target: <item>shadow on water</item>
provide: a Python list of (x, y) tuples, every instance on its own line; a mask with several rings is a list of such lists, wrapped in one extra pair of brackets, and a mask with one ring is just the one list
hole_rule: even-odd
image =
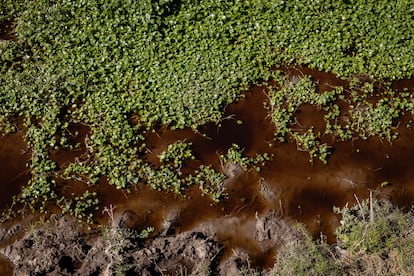
[[(134, 185), (131, 193), (127, 194), (115, 189), (104, 180), (95, 189), (98, 193), (102, 208), (112, 205), (128, 226), (140, 229), (150, 226), (156, 227), (158, 233), (173, 234), (191, 230), (201, 226), (216, 228), (215, 238), (225, 244), (230, 255), (232, 249), (242, 248), (251, 254), (253, 264), (266, 267), (273, 263), (273, 252), (263, 252), (258, 241), (246, 234), (257, 216), (273, 209), (281, 217), (305, 224), (314, 237), (319, 237), (321, 233), (327, 236), (328, 242), (335, 242), (333, 231), (339, 224), (339, 218), (332, 211), (333, 206), (343, 207), (347, 203), (354, 204), (357, 198), (361, 200), (367, 198), (370, 190), (377, 197), (390, 199), (394, 203), (402, 207), (409, 207), (414, 201), (414, 171), (412, 167), (414, 160), (414, 131), (403, 126), (411, 119), (403, 116), (399, 129), (400, 137), (391, 144), (374, 137), (367, 140), (357, 139), (351, 142), (338, 142), (334, 144), (335, 151), (326, 166), (317, 160), (310, 162), (308, 153), (297, 150), (296, 144), (292, 142), (281, 143), (274, 140), (274, 127), (263, 104), (269, 100), (261, 87), (256, 86), (244, 93), (245, 97), (227, 107), (225, 118), (220, 123), (200, 127), (197, 133), (189, 129), (173, 131), (167, 128), (160, 128), (149, 134), (146, 143), (150, 151), (144, 158), (153, 164), (158, 165), (157, 155), (166, 149), (168, 145), (179, 140), (190, 141), (197, 160), (188, 163), (188, 170), (193, 170), (202, 164), (211, 164), (217, 171), (222, 171), (218, 155), (225, 152), (234, 143), (240, 145), (248, 156), (265, 152), (273, 154), (273, 158), (261, 171), (239, 172), (227, 182), (228, 199), (214, 205), (207, 196), (202, 196), (197, 187), (190, 187), (184, 199), (167, 192), (158, 192), (141, 183)], [(14, 134), (2, 139), (0, 159), (4, 167), (0, 173), (2, 189), (8, 192), (1, 194), (1, 203), (6, 204), (12, 195), (17, 193), (21, 184), (28, 180), (24, 165), (29, 156), (20, 152), (26, 148), (20, 135)], [(330, 74), (314, 71), (303, 67), (289, 68), (281, 68), (293, 80), (309, 74), (318, 82), (318, 91), (326, 91), (337, 85), (346, 86), (346, 82)], [(297, 113), (298, 124), (292, 127), (305, 129), (311, 126), (322, 128), (322, 111), (312, 105), (303, 105)], [(89, 187), (85, 184), (71, 181), (57, 185), (63, 195), (72, 193), (79, 194)], [(86, 148), (82, 144), (79, 152), (59, 152), (53, 155), (60, 166), (79, 157)], [(399, 82), (397, 86), (414, 87), (414, 80)], [(99, 213), (96, 221), (107, 224), (107, 216)], [(81, 138), (87, 134), (89, 130), (80, 128)], [(238, 224), (237, 231), (231, 221), (236, 219)], [(389, 185), (381, 186), (386, 181)]]

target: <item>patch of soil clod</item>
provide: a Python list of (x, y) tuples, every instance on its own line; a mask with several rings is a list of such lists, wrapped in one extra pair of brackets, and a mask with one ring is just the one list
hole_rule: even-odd
[[(122, 225), (114, 223), (111, 227), (86, 233), (80, 228), (76, 227), (72, 219), (60, 216), (54, 216), (49, 222), (28, 229), (21, 239), (0, 249), (0, 253), (13, 263), (15, 275), (95, 275), (110, 275), (116, 272), (122, 272), (131, 275), (179, 275), (183, 272), (189, 273), (207, 271), (215, 275), (227, 275), (238, 270), (242, 264), (246, 266), (251, 264), (253, 260), (250, 252), (242, 248), (231, 251), (226, 251), (219, 229), (213, 229), (221, 224), (225, 227), (231, 227), (235, 222), (250, 232), (252, 241), (257, 243), (257, 250), (268, 253), (274, 248), (285, 244), (301, 237), (299, 232), (287, 222), (282, 220), (273, 212), (269, 211), (266, 215), (242, 221), (236, 217), (207, 222), (197, 229), (171, 236), (165, 235), (159, 235), (146, 241), (138, 237), (137, 232), (131, 229), (121, 227)], [(269, 253), (269, 258), (273, 258), (273, 254)]]

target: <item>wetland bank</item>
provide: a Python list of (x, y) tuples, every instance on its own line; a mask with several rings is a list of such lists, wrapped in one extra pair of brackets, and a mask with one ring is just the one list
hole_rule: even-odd
[[(407, 0), (392, 4), (385, 1), (313, 1), (205, 1), (73, 1), (5, 1), (0, 4), (0, 97), (1, 207), (4, 211), (1, 233), (1, 252), (8, 261), (1, 268), (19, 274), (146, 274), (150, 275), (223, 274), (288, 274), (383, 273), (410, 274), (414, 244), (411, 207), (414, 194), (412, 129), (414, 56), (412, 11)], [(46, 258), (38, 252), (50, 252)]]

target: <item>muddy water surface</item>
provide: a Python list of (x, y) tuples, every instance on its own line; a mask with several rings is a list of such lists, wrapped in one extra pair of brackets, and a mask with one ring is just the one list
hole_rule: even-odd
[[(346, 203), (353, 204), (368, 197), (370, 190), (377, 198), (387, 198), (402, 207), (409, 207), (414, 201), (414, 171), (412, 166), (414, 159), (414, 131), (403, 126), (411, 118), (403, 117), (399, 128), (400, 138), (392, 143), (375, 138), (366, 140), (358, 139), (351, 142), (334, 142), (334, 152), (327, 166), (316, 160), (310, 160), (308, 153), (297, 150), (295, 142), (279, 143), (273, 139), (274, 128), (263, 105), (267, 98), (261, 87), (255, 87), (245, 94), (245, 98), (227, 108), (226, 118), (219, 125), (210, 125), (199, 129), (199, 134), (189, 130), (173, 131), (161, 128), (147, 138), (151, 152), (145, 157), (155, 164), (158, 162), (156, 156), (171, 143), (180, 140), (192, 141), (197, 160), (187, 165), (194, 168), (201, 164), (211, 164), (218, 170), (222, 170), (217, 155), (226, 151), (234, 142), (245, 149), (244, 153), (251, 156), (257, 153), (267, 152), (273, 154), (273, 159), (258, 173), (254, 171), (238, 173), (226, 183), (229, 198), (216, 205), (212, 205), (209, 199), (200, 195), (196, 187), (188, 192), (189, 199), (179, 199), (170, 194), (155, 192), (143, 186), (138, 186), (135, 192), (122, 198), (108, 196), (106, 202), (117, 202), (118, 208), (131, 211), (139, 227), (154, 226), (161, 232), (166, 231), (172, 234), (197, 229), (212, 229), (216, 238), (226, 245), (229, 253), (233, 250), (241, 250), (251, 255), (253, 264), (266, 267), (272, 263), (274, 252), (264, 251), (258, 242), (250, 234), (258, 215), (273, 209), (282, 217), (304, 223), (314, 236), (326, 235), (329, 242), (335, 242), (333, 231), (339, 224), (339, 217), (332, 212), (333, 206), (343, 207)], [(304, 104), (297, 113), (297, 129), (306, 129), (311, 126), (323, 128), (323, 112), (316, 107)], [(333, 75), (318, 72), (312, 75), (319, 83), (319, 90), (324, 91), (338, 85), (345, 85), (343, 80), (336, 79)], [(294, 78), (314, 72), (308, 69), (297, 68), (285, 70)], [(380, 187), (386, 181), (389, 185)]]
[(5, 276), (13, 275), (13, 272), (14, 268), (12, 263), (8, 260), (0, 256), (0, 275)]
[(12, 201), (12, 197), (20, 192), (21, 187), (26, 184), (30, 177), (29, 171), (26, 167), (26, 163), (30, 160), (31, 155), (27, 148), (27, 145), (23, 139), (24, 131), (19, 131), (17, 132), (6, 136), (0, 139), (0, 209), (2, 209), (9, 205)]
[[(357, 139), (351, 142), (334, 142), (334, 152), (326, 166), (317, 160), (310, 160), (309, 154), (298, 150), (294, 142), (280, 143), (274, 140), (274, 128), (263, 105), (268, 99), (262, 87), (253, 87), (240, 101), (227, 107), (225, 119), (219, 124), (212, 124), (200, 128), (197, 133), (189, 129), (174, 131), (162, 127), (147, 136), (148, 154), (143, 157), (155, 165), (159, 164), (156, 156), (167, 148), (168, 144), (181, 140), (191, 141), (196, 160), (189, 162), (184, 170), (194, 170), (201, 164), (210, 164), (219, 171), (223, 171), (218, 156), (235, 143), (244, 148), (244, 153), (250, 156), (266, 152), (273, 154), (272, 160), (259, 172), (253, 171), (245, 172), (240, 170), (226, 181), (228, 198), (214, 205), (209, 198), (201, 195), (197, 187), (191, 187), (186, 194), (187, 198), (180, 198), (170, 193), (155, 191), (143, 184), (135, 184), (130, 194), (119, 191), (107, 184), (104, 178), (96, 189), (98, 193), (102, 208), (97, 217), (97, 222), (106, 223), (109, 217), (101, 212), (103, 207), (114, 206), (117, 218), (123, 225), (139, 229), (151, 226), (156, 227), (156, 233), (171, 235), (192, 230), (207, 230), (214, 234), (214, 238), (226, 246), (228, 256), (237, 251), (249, 254), (253, 265), (267, 267), (273, 263), (274, 250), (268, 250), (251, 234), (261, 214), (273, 210), (279, 217), (303, 223), (314, 236), (326, 235), (329, 242), (335, 242), (333, 231), (339, 224), (339, 217), (332, 212), (333, 205), (340, 207), (368, 197), (370, 190), (377, 198), (387, 198), (401, 207), (411, 206), (414, 201), (414, 131), (405, 127), (411, 118), (406, 116), (401, 119), (398, 130), (400, 137), (392, 144), (374, 137), (367, 140)], [(0, 160), (3, 167), (0, 175), (2, 188), (1, 203), (5, 206), (12, 195), (18, 192), (21, 184), (28, 180), (24, 164), (28, 159), (21, 136), (14, 134), (2, 139)], [(282, 68), (289, 76), (292, 81), (309, 73), (318, 83), (318, 90), (324, 91), (338, 85), (346, 86), (346, 82), (328, 74), (301, 67), (293, 68)], [(314, 126), (318, 129), (323, 129), (323, 111), (311, 105), (304, 105), (296, 112), (297, 123), (291, 127), (298, 131)], [(60, 195), (80, 194), (86, 189), (92, 190), (86, 184), (73, 181), (58, 183)], [(78, 152), (54, 152), (54, 157), (60, 166), (82, 157), (86, 145), (82, 145)], [(399, 86), (414, 87), (413, 80), (395, 84)], [(81, 137), (86, 136), (89, 130), (80, 128)]]

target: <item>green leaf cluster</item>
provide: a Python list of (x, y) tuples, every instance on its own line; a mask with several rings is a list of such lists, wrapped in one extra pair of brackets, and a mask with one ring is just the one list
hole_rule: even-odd
[(259, 166), (264, 166), (266, 161), (270, 160), (270, 157), (268, 153), (257, 154), (253, 157), (248, 157), (243, 154), (244, 149), (242, 149), (238, 144), (232, 144), (232, 146), (228, 149), (226, 154), (219, 155), (220, 161), (223, 165), (230, 162), (235, 165), (239, 165), (243, 170), (247, 171), (254, 166), (257, 171), (261, 170)]
[(213, 201), (217, 203), (226, 196), (223, 180), (227, 179), (225, 175), (216, 171), (210, 166), (201, 165), (198, 170), (195, 171), (194, 175), (190, 175), (186, 178), (188, 182), (198, 184), (200, 189), (203, 194), (210, 196)]
[(321, 133), (314, 134), (313, 128), (309, 128), (306, 132), (302, 134), (295, 132), (292, 135), (296, 142), (299, 149), (308, 152), (310, 156), (310, 161), (313, 162), (313, 158), (317, 158), (325, 164), (327, 164), (329, 155), (331, 154), (330, 147), (325, 143), (321, 143), (320, 139)]
[[(304, 75), (298, 78), (290, 79), (286, 73), (274, 73), (273, 78), (277, 81), (277, 85), (266, 85), (266, 89), (269, 100), (265, 105), (276, 128), (275, 135), (280, 141), (284, 141), (291, 136), (296, 142), (299, 149), (309, 152), (311, 159), (316, 156), (325, 164), (330, 153), (330, 145), (321, 142), (323, 136), (331, 135), (334, 139), (339, 139), (343, 141), (350, 140), (357, 137), (364, 139), (375, 136), (391, 141), (398, 137), (397, 128), (398, 124), (397, 119), (407, 113), (413, 114), (414, 99), (412, 94), (406, 91), (396, 91), (391, 88), (391, 84), (385, 81), (363, 80), (359, 77), (350, 78), (347, 86), (337, 86), (330, 90), (322, 92), (318, 90), (317, 85), (309, 76)], [(300, 106), (309, 104), (322, 111), (325, 124), (323, 133), (314, 133), (312, 127), (304, 131), (296, 117), (297, 113), (300, 112)], [(340, 109), (340, 102), (344, 103)]]
[[(226, 0), (220, 1), (118, 0), (56, 0), (18, 1), (6, 0), (0, 2), (0, 33), (10, 21), (15, 28), (16, 41), (0, 41), (0, 136), (16, 130), (15, 117), (23, 117), (27, 131), (27, 140), (34, 154), (31, 161), (32, 178), (22, 195), (32, 203), (41, 198), (55, 200), (53, 176), (77, 178), (94, 185), (103, 176), (119, 189), (128, 189), (131, 184), (150, 179), (156, 187), (171, 188), (178, 193), (181, 184), (174, 176), (174, 169), (166, 166), (158, 171), (140, 157), (146, 153), (145, 136), (154, 126), (167, 125), (173, 129), (189, 127), (195, 129), (209, 122), (219, 122), (223, 117), (225, 107), (240, 97), (240, 91), (262, 80), (269, 80), (273, 74), (269, 69), (285, 63), (306, 65), (343, 76), (367, 74), (379, 79), (395, 79), (414, 76), (414, 47), (412, 11), (409, 1), (400, 1), (396, 4), (388, 1), (334, 1)], [(314, 85), (305, 78), (294, 85), (283, 85), (283, 93), (272, 95), (273, 120), (277, 123), (279, 137), (286, 137), (294, 111), (300, 102), (311, 101), (318, 105), (330, 105), (336, 96), (335, 92), (319, 95), (312, 93)], [(50, 151), (69, 147), (63, 135), (69, 124), (83, 124), (90, 127), (90, 134), (86, 140), (88, 152), (79, 162), (58, 169), (51, 158)], [(378, 130), (383, 133), (397, 113), (385, 109), (391, 105), (385, 102), (371, 109), (356, 105), (353, 113), (355, 118), (363, 118), (359, 125), (350, 124), (345, 130), (340, 126), (333, 130), (348, 138), (348, 128), (369, 134)], [(387, 118), (385, 124), (368, 126), (378, 115)], [(402, 105), (412, 110), (412, 99)], [(161, 183), (167, 176), (172, 178), (171, 183)], [(335, 110), (329, 118), (337, 116)]]
[(159, 157), (161, 163), (172, 163), (173, 168), (181, 168), (185, 160), (193, 160), (195, 159), (194, 154), (193, 156), (190, 146), (191, 148), (192, 143), (187, 143), (183, 141), (178, 141), (176, 142), (168, 145), (167, 149), (161, 153), (158, 157)]
[(76, 218), (80, 222), (86, 222), (90, 224), (93, 222), (93, 215), (92, 211), (97, 210), (99, 202), (96, 192), (90, 192), (87, 190), (80, 196), (75, 197), (71, 199), (64, 197), (59, 198), (57, 201), (58, 206), (61, 208), (63, 214), (67, 213), (71, 215)]

